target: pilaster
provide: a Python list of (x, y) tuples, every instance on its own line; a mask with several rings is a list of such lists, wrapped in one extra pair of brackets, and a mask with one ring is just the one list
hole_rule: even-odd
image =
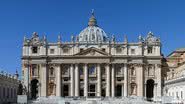
[(110, 97), (111, 93), (110, 88), (111, 87), (110, 84), (110, 76), (111, 78), (110, 73), (110, 66), (111, 65), (107, 64), (106, 69), (106, 96), (109, 97)]
[(47, 80), (48, 77), (47, 64), (41, 64), (41, 72), (42, 70), (41, 77), (41, 96), (46, 97), (47, 95), (47, 94), (48, 90), (47, 92), (48, 86), (48, 78)]
[(79, 84), (80, 84), (79, 71), (78, 64), (75, 64), (75, 96), (79, 96)]
[(56, 96), (61, 96), (61, 70), (60, 65), (57, 65), (56, 68), (57, 71), (56, 75), (57, 73), (57, 77), (56, 90)]
[(124, 95), (125, 97), (128, 96), (128, 71), (127, 64), (124, 64)]
[(86, 63), (84, 66), (84, 96), (87, 97), (88, 95), (88, 67)]
[(97, 83), (98, 81), (97, 86), (97, 96), (101, 96), (101, 71), (100, 64), (97, 64)]
[(75, 92), (74, 87), (75, 83), (74, 82), (74, 70), (73, 65), (72, 63), (70, 67), (70, 71), (71, 83), (71, 88), (70, 86), (71, 90), (71, 96), (74, 96), (74, 90)]
[(112, 74), (111, 78), (112, 76), (111, 80), (112, 78), (112, 84), (111, 82), (112, 87), (111, 85), (112, 91), (112, 97), (115, 97), (115, 66), (116, 65), (112, 64), (112, 72), (111, 76)]

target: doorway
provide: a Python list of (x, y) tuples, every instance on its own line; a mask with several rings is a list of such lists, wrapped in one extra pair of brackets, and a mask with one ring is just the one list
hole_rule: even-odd
[(31, 99), (36, 99), (38, 96), (38, 83), (39, 81), (37, 79), (33, 79), (31, 82)]
[(64, 97), (69, 96), (69, 85), (64, 85), (63, 88), (63, 95)]
[(116, 95), (117, 97), (121, 97), (122, 95), (122, 86), (121, 85), (117, 85), (116, 88)]
[(91, 84), (90, 86), (89, 84), (89, 91), (88, 96), (93, 97), (97, 96), (96, 95), (96, 88), (95, 84)]
[(154, 90), (153, 92), (154, 88), (154, 80), (153, 79), (149, 79), (148, 81), (147, 79), (146, 92), (146, 96), (148, 100), (152, 100), (150, 99), (154, 97)]

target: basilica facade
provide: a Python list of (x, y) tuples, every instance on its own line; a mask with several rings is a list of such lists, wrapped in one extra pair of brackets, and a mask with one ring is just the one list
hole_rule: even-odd
[(162, 92), (161, 79), (161, 65), (162, 61), (161, 48), (161, 43), (159, 38), (155, 37), (153, 33), (149, 32), (146, 37), (138, 36), (138, 42), (129, 42), (126, 36), (121, 37), (119, 38), (123, 38), (123, 42), (117, 42), (114, 36), (108, 36), (104, 30), (98, 26), (97, 21), (93, 12), (88, 22), (88, 26), (84, 29), (76, 36), (71, 36), (71, 42), (63, 42), (60, 34), (58, 37), (57, 42), (53, 43), (49, 42), (46, 37), (40, 38), (36, 32), (33, 33), (31, 38), (24, 38), (22, 57), (22, 69), (23, 81), (24, 85), (27, 89), (28, 94), (30, 98), (44, 97), (51, 96), (60, 96), (62, 97), (72, 96), (80, 97), (78, 96), (93, 97), (112, 97), (133, 96), (137, 96), (151, 98), (161, 96)]

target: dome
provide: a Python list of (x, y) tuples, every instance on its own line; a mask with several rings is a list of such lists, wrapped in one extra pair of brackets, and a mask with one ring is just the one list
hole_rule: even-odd
[(90, 18), (88, 23), (88, 27), (87, 27), (83, 30), (80, 32), (79, 37), (79, 42), (86, 42), (91, 43), (102, 42), (106, 42), (107, 40), (107, 36), (103, 29), (100, 28), (97, 24), (96, 18), (94, 16), (94, 12), (92, 12), (92, 14), (91, 18)]
[(84, 30), (83, 29), (79, 35), (79, 42), (105, 42), (107, 40), (107, 36), (105, 32), (103, 31), (104, 30), (96, 26), (90, 26), (86, 27)]

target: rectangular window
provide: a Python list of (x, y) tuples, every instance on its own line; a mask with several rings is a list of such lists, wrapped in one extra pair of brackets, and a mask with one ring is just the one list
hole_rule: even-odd
[(148, 53), (151, 54), (153, 49), (153, 48), (154, 47), (150, 46), (148, 48)]
[(131, 49), (131, 54), (135, 54), (135, 49)]
[(50, 49), (50, 54), (54, 54), (55, 52), (55, 50), (54, 49)]
[(116, 49), (116, 53), (121, 53), (122, 52), (122, 48), (121, 47), (117, 47)]
[(69, 52), (69, 48), (64, 48), (63, 51), (63, 53), (68, 53)]
[(32, 47), (32, 53), (36, 54), (37, 52), (38, 54), (38, 47)]

